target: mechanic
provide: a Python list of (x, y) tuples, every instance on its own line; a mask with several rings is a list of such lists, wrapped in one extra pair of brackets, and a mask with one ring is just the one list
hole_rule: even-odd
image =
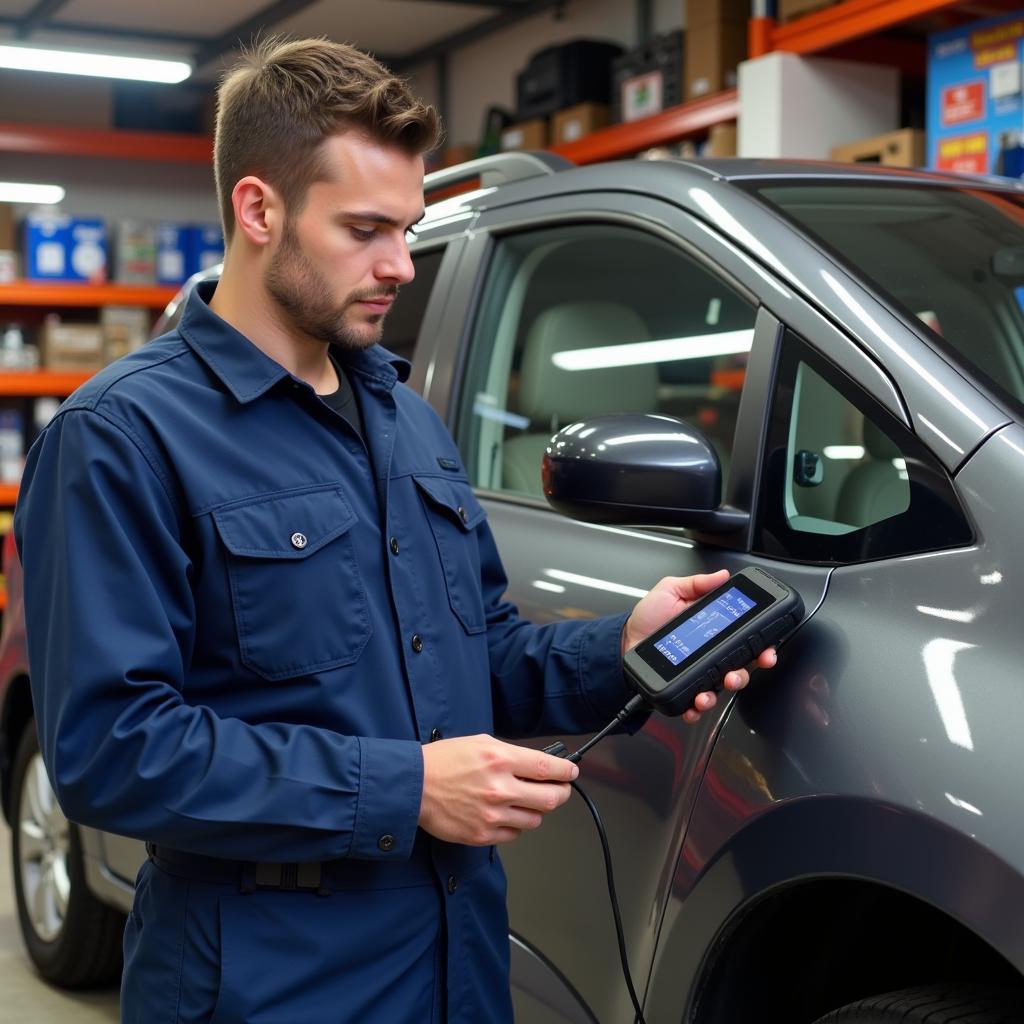
[[(44, 758), (63, 809), (72, 821), (148, 841), (124, 940), (123, 1022), (510, 1022), (505, 878), (494, 848), (537, 826), (569, 797), (574, 764), (493, 738), (591, 731), (604, 725), (628, 699), (620, 664), (623, 651), (724, 578), (721, 574), (663, 580), (627, 616), (535, 626), (502, 598), (507, 584), (490, 531), (448, 431), (430, 407), (404, 384), (409, 366), (377, 345), (389, 306), (414, 273), (405, 236), (423, 214), (423, 157), (438, 141), (438, 117), (383, 67), (354, 48), (319, 40), (264, 40), (220, 86), (214, 167), (227, 244), (223, 275), (193, 292), (178, 328), (102, 371), (67, 401), (30, 451), (14, 528), (23, 566), (32, 687)], [(707, 692), (685, 716), (693, 721), (716, 700)], [(735, 691), (749, 680), (740, 670), (725, 681)]]

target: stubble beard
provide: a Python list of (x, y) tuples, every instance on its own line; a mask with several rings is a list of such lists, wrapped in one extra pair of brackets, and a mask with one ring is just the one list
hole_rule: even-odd
[(360, 300), (397, 295), (397, 285), (385, 290), (362, 290), (350, 293), (340, 307), (335, 304), (326, 281), (302, 253), (293, 223), (286, 221), (280, 245), (273, 257), (265, 275), (265, 288), (297, 329), (308, 336), (348, 349), (367, 349), (380, 341), (386, 314), (373, 314), (366, 318), (361, 326), (351, 322), (348, 317), (350, 309)]

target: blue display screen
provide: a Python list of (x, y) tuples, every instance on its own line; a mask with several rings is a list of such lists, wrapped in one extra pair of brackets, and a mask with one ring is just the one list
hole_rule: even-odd
[(757, 607), (757, 602), (735, 587), (730, 587), (711, 603), (678, 625), (670, 632), (654, 642), (654, 648), (673, 665), (678, 665), (724, 630)]

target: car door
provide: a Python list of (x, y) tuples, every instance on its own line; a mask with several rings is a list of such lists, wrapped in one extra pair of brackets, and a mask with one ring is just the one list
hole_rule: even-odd
[[(729, 537), (698, 537), (679, 530), (618, 529), (573, 522), (554, 513), (540, 495), (540, 458), (548, 437), (559, 427), (600, 413), (631, 412), (681, 416), (700, 426), (715, 446), (725, 469), (725, 499), (748, 512), (756, 499), (755, 479), (780, 322), (761, 308), (762, 270), (678, 208), (648, 197), (592, 194), (492, 210), (476, 222), (444, 334), (454, 344), (439, 347), (426, 397), (447, 415), (502, 552), (510, 580), (509, 595), (532, 621), (594, 617), (630, 608), (661, 576), (740, 568), (750, 562), (748, 530)], [(502, 851), (510, 879), (514, 996), (520, 1020), (626, 1020), (630, 1010), (617, 962), (599, 845), (583, 803), (573, 801), (541, 829)], [(656, 945), (661, 912), (699, 780), (727, 701), (694, 726), (654, 717), (636, 737), (611, 737), (588, 755), (582, 778), (602, 811), (611, 841), (627, 942), (635, 976), (642, 985)], [(584, 353), (612, 345), (623, 356), (614, 368), (576, 374), (561, 369), (555, 357), (568, 350)], [(782, 565), (778, 574), (802, 591), (808, 609), (817, 606), (827, 570)]]

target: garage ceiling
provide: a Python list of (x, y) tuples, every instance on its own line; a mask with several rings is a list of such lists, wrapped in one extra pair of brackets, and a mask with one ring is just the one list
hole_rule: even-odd
[(446, 48), (472, 40), (538, 11), (558, 5), (559, 0), (273, 0), (178, 0), (165, 4), (141, 4), (127, 0), (0, 0), (0, 38), (31, 44), (86, 48), (117, 53), (172, 55), (193, 61), (200, 81), (216, 77), (229, 53), (258, 33), (284, 33), (300, 37), (323, 35), (357, 44), (398, 69), (432, 57)]

